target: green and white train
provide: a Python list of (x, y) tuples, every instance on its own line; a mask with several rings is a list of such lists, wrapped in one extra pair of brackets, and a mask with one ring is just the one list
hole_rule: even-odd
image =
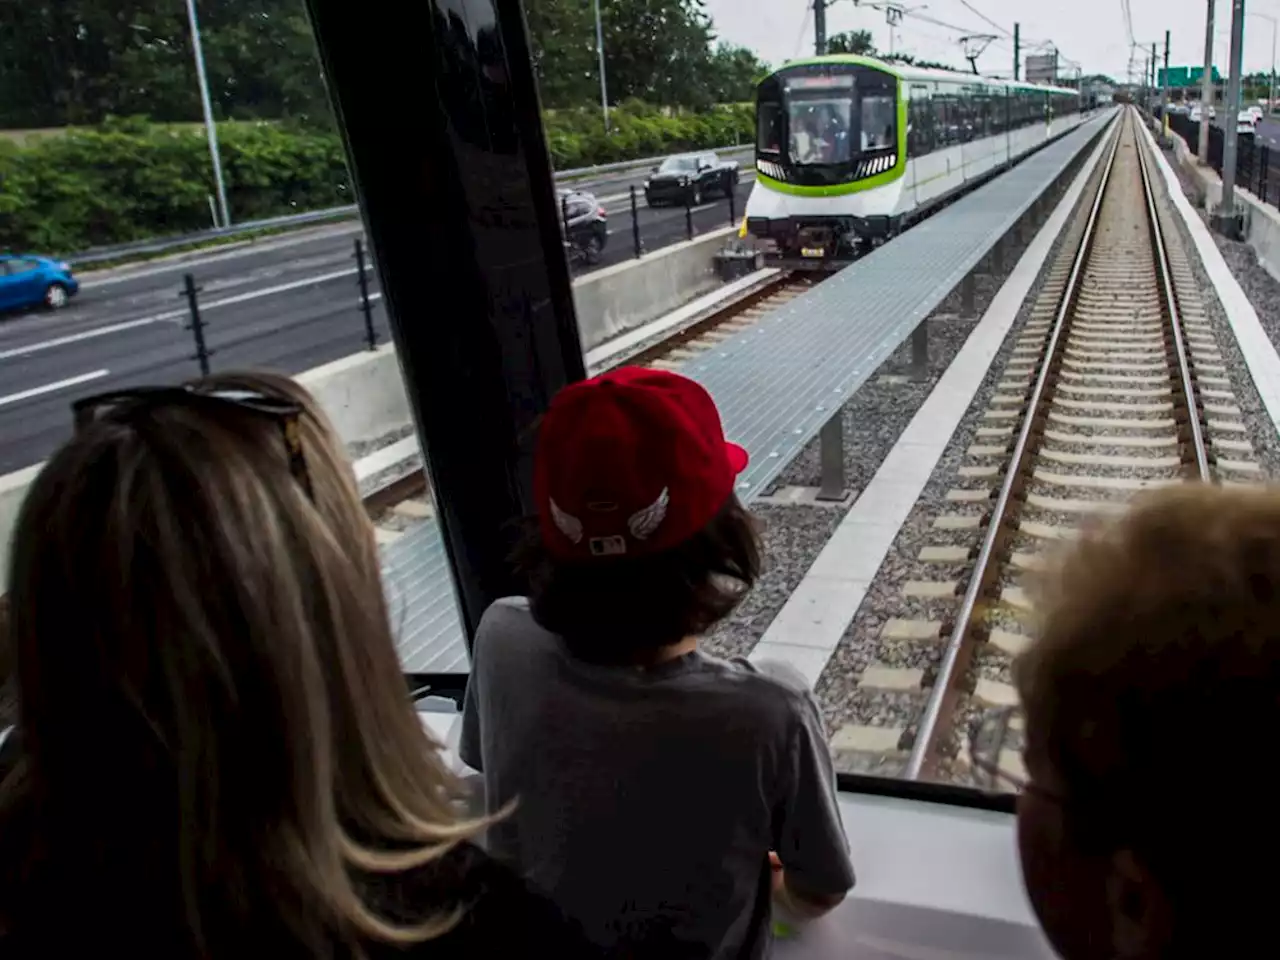
[(746, 209), (746, 231), (764, 241), (768, 256), (802, 266), (836, 265), (857, 255), (861, 249), (892, 237), (910, 223), (1082, 122), (1082, 104), (1078, 90), (995, 80), (973, 75), (903, 66), (854, 55), (833, 55), (792, 62), (760, 81), (757, 92), (756, 182)]

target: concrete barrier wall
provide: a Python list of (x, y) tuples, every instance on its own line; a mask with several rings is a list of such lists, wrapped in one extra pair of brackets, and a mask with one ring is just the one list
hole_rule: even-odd
[(718, 285), (714, 259), (737, 228), (727, 227), (686, 242), (664, 248), (637, 261), (630, 261), (597, 271), (574, 282), (574, 297), (584, 354), (615, 337), (664, 315)]
[[(734, 228), (728, 227), (690, 241), (662, 249), (641, 259), (599, 270), (574, 282), (574, 296), (584, 353), (674, 310), (720, 284), (714, 268), (714, 256), (725, 245)], [(352, 355), (300, 374), (297, 379), (315, 396), (356, 461), (389, 439), (409, 433), (412, 416), (394, 346), (387, 344), (375, 350)], [(0, 594), (7, 578), (10, 538), (26, 489), (40, 469), (40, 464), (0, 477)]]
[(300, 374), (297, 380), (314, 395), (355, 458), (363, 456), (371, 445), (388, 436), (403, 431), (411, 421), (410, 408), (394, 345), (387, 343), (375, 350), (349, 356)]
[[(1254, 251), (1261, 266), (1274, 278), (1280, 281), (1280, 210), (1262, 201), (1248, 190), (1237, 188), (1235, 194), (1238, 206), (1243, 215), (1245, 240)], [(1176, 163), (1189, 178), (1194, 188), (1196, 203), (1210, 214), (1215, 213), (1221, 205), (1222, 187), (1221, 179), (1211, 167), (1200, 166), (1196, 153), (1181, 136), (1172, 133), (1173, 150)]]

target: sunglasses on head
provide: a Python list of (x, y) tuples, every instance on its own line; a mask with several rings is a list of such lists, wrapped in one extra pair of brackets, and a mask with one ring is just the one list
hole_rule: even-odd
[(303, 452), (300, 425), (303, 408), (292, 401), (250, 390), (231, 389), (203, 391), (190, 387), (139, 387), (95, 395), (73, 402), (72, 407), (75, 428), (78, 433), (97, 421), (108, 419), (124, 423), (157, 407), (169, 405), (181, 405), (212, 410), (231, 410), (267, 417), (278, 423), (292, 474), (310, 500), (314, 499), (312, 487)]

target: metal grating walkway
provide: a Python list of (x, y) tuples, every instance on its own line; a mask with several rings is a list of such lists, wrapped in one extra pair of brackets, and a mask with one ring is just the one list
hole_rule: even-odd
[(393, 634), (396, 638), (403, 668), (406, 673), (460, 673), (468, 671), (469, 665), (448, 560), (437, 523), (433, 517), (408, 529), (398, 539), (382, 548), (383, 576)]
[[(948, 295), (1084, 149), (1113, 115), (1097, 117), (866, 257), (854, 263), (752, 327), (683, 365), (680, 370), (705, 385), (720, 407), (727, 434), (749, 450), (753, 462), (740, 479), (739, 494), (745, 500), (758, 495), (883, 362)], [(436, 522), (428, 519), (382, 549), (386, 593), (404, 670), (409, 673), (453, 673), (467, 670), (467, 656), (447, 558)]]

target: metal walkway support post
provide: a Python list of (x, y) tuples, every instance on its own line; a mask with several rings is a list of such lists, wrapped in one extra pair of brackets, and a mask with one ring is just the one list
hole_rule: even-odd
[(910, 374), (910, 379), (914, 382), (923, 382), (928, 380), (928, 327), (929, 321), (926, 317), (914, 330), (911, 337), (912, 358)]
[(990, 258), (990, 266), (992, 274), (998, 276), (1004, 273), (1005, 267), (1005, 260), (1004, 253), (1007, 240), (1002, 236), (993, 246)]
[(361, 301), (361, 306), (364, 318), (367, 344), (370, 351), (377, 350), (377, 339), (372, 312), (372, 305), (370, 300), (363, 245), (362, 240), (357, 237), (354, 242), (355, 250), (354, 255), (357, 263), (358, 279)]
[(838, 406), (833, 414), (821, 429), (819, 437), (820, 451), (821, 483), (816, 499), (820, 501), (838, 502), (845, 499), (843, 420), (842, 409)]
[(961, 314), (966, 317), (972, 317), (976, 310), (976, 271), (967, 274), (961, 284)]
[(202, 376), (208, 376), (210, 372), (210, 358), (213, 352), (208, 349), (204, 335), (204, 326), (200, 313), (198, 299), (199, 289), (195, 283), (193, 274), (187, 272), (184, 276), (184, 288), (181, 295), (187, 299), (191, 320), (184, 328), (193, 333), (196, 352), (193, 357), (199, 364)]
[(694, 235), (693, 229), (691, 199), (686, 193), (685, 201), (686, 236), (688, 240), (692, 240)]

